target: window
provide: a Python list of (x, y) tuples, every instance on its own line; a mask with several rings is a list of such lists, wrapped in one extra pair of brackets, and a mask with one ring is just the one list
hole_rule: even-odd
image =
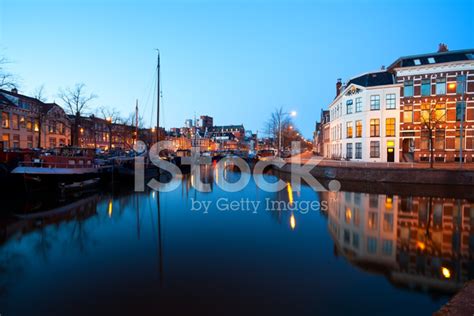
[(440, 78), (436, 79), (436, 94), (438, 95), (442, 95), (446, 94), (446, 79), (444, 78)]
[(389, 109), (395, 109), (396, 107), (396, 95), (394, 94), (387, 94), (386, 97), (386, 108)]
[(422, 103), (424, 104), (421, 104), (421, 121), (426, 123), (430, 122), (431, 116), (431, 108), (430, 104), (426, 103)]
[(352, 244), (354, 248), (358, 249), (359, 247), (359, 235), (357, 233), (353, 233), (352, 238), (353, 236), (352, 240)]
[(51, 137), (49, 140), (49, 147), (52, 148), (58, 147), (56, 145), (56, 139), (55, 137)]
[(386, 232), (393, 232), (393, 226), (394, 228), (393, 219), (393, 214), (389, 213), (385, 213), (383, 219), (383, 231)]
[(465, 119), (465, 102), (463, 101), (457, 101), (456, 104), (456, 121), (464, 121)]
[(28, 135), (27, 138), (27, 148), (31, 148), (29, 149), (33, 148), (33, 137), (32, 135)]
[(2, 141), (4, 145), (4, 148), (8, 149), (10, 147), (10, 143), (9, 134), (3, 134), (2, 137)]
[(360, 138), (361, 136), (362, 138), (362, 122), (363, 121), (360, 120), (356, 121), (356, 137)]
[(369, 194), (369, 207), (373, 209), (378, 209), (379, 205), (379, 199), (378, 195), (374, 194)]
[(430, 57), (429, 56), (428, 61), (430, 64), (434, 64), (435, 62), (435, 58), (434, 57)]
[(11, 125), (12, 129), (18, 130), (19, 128), (19, 116), (17, 114), (13, 114), (12, 116), (12, 120)]
[(429, 148), (429, 131), (425, 129), (421, 131), (421, 136), (420, 149), (423, 150), (428, 150)]
[(39, 120), (35, 120), (34, 125), (34, 130), (35, 132), (39, 132)]
[(17, 149), (20, 148), (20, 135), (16, 134), (12, 135), (13, 140), (12, 144), (13, 142), (13, 148)]
[(367, 240), (367, 247), (368, 253), (373, 254), (375, 254), (377, 251), (377, 239), (373, 237), (368, 237)]
[(370, 122), (370, 136), (373, 137), (379, 137), (380, 135), (380, 120), (378, 119), (371, 119)]
[(355, 112), (361, 112), (362, 110), (362, 99), (363, 98), (359, 97), (355, 99)]
[(437, 105), (436, 103), (435, 113), (436, 117), (436, 121), (439, 122), (444, 122), (446, 119), (446, 104), (442, 103), (438, 103)]
[(406, 106), (405, 104), (403, 111), (403, 122), (408, 123), (412, 123), (413, 121), (413, 106)]
[(2, 127), (5, 128), (10, 128), (10, 124), (9, 113), (5, 112), (2, 112)]
[(458, 76), (456, 80), (456, 93), (459, 94), (463, 94), (464, 91), (465, 93), (465, 88), (466, 76), (464, 75), (460, 75), (462, 76)]
[[(455, 137), (455, 148), (456, 150), (460, 150), (461, 138), (461, 134), (460, 130), (456, 130)], [(465, 130), (463, 130), (463, 142), (465, 142)], [(463, 145), (463, 150), (465, 147), (463, 143)]]
[(346, 158), (352, 159), (353, 155), (353, 144), (351, 143), (347, 143), (346, 146)]
[(28, 119), (26, 123), (26, 127), (27, 131), (32, 131), (32, 123), (31, 119)]
[(414, 64), (417, 65), (421, 65), (421, 63), (420, 59), (414, 59)]
[(413, 88), (413, 82), (412, 80), (408, 80), (404, 82), (404, 95), (405, 97), (409, 97), (413, 96), (414, 89)]
[(445, 148), (445, 130), (443, 129), (437, 129), (435, 132), (435, 149), (438, 150), (444, 150)]
[(346, 122), (346, 137), (348, 138), (352, 138), (353, 136), (353, 129), (352, 122)]
[(360, 142), (355, 144), (355, 159), (362, 159), (362, 142), (361, 144)]
[(352, 110), (353, 100), (351, 99), (349, 100), (347, 100), (346, 105), (346, 114), (352, 114)]
[(380, 156), (380, 142), (378, 141), (371, 141), (370, 144), (370, 157), (373, 158), (379, 158)]
[(380, 108), (380, 96), (378, 95), (371, 95), (370, 98), (370, 109), (373, 110), (379, 110)]
[(392, 240), (383, 240), (382, 243), (382, 253), (385, 255), (390, 255), (392, 254), (393, 244)]
[(395, 133), (395, 118), (387, 118), (386, 121), (385, 126), (386, 124), (386, 136), (388, 137), (392, 137), (396, 136)]
[(431, 94), (431, 79), (422, 79), (421, 84), (421, 95), (424, 96), (430, 96)]
[(367, 225), (368, 223), (368, 229), (373, 230), (377, 230), (378, 226), (378, 213), (376, 212), (368, 212), (368, 220)]

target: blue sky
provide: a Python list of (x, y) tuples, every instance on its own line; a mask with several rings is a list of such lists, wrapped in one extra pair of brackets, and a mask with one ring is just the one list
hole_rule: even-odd
[(182, 126), (185, 119), (202, 114), (212, 115), (216, 124), (244, 124), (246, 128), (262, 133), (265, 120), (276, 106), (297, 111), (296, 124), (309, 138), (322, 109), (334, 98), (336, 78), (347, 79), (360, 73), (378, 69), (383, 65), (388, 65), (399, 56), (436, 51), (439, 42), (447, 43), (450, 49), (474, 48), (474, 1), (298, 1), (231, 0), (227, 1), (100, 1), (52, 1), (0, 0), (0, 53), (12, 60), (8, 69), (19, 77), (20, 92), (28, 94), (44, 83), (49, 101), (58, 101), (57, 88), (72, 86), (77, 82), (84, 82), (90, 91), (98, 95), (91, 110), (97, 106), (116, 107), (125, 117), (133, 111), (136, 98), (148, 124), (152, 116), (154, 68), (156, 61), (155, 47), (160, 49), (162, 58), (163, 124), (167, 127)]

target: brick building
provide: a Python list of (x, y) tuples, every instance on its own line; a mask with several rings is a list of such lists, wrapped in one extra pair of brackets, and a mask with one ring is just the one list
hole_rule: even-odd
[[(396, 75), (396, 82), (403, 85), (400, 95), (400, 145), (399, 149), (401, 161), (430, 161), (430, 146), (434, 147), (434, 160), (440, 162), (448, 162), (459, 161), (461, 145), (462, 143), (463, 161), (472, 162), (474, 155), (474, 49), (452, 51), (448, 51), (446, 45), (440, 44), (440, 48), (437, 53), (401, 57), (387, 68)], [(432, 146), (430, 140), (430, 134), (433, 140)]]

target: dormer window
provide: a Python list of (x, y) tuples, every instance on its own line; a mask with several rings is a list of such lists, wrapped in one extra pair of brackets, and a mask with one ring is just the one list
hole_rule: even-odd
[(434, 64), (435, 62), (435, 58), (434, 57), (430, 57), (429, 56), (428, 61), (430, 64)]
[(417, 65), (421, 65), (421, 63), (420, 59), (414, 59), (414, 64)]

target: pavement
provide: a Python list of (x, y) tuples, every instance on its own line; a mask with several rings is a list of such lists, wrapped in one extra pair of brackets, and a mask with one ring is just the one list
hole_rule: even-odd
[[(414, 163), (406, 162), (370, 162), (348, 161), (333, 160), (314, 155), (310, 150), (301, 154), (285, 159), (286, 162), (291, 163), (306, 163), (312, 159), (314, 159), (314, 163), (319, 166), (340, 167), (370, 168), (389, 168), (418, 169), (430, 169), (430, 164), (426, 162), (412, 162)], [(433, 169), (443, 169), (452, 170), (461, 169), (460, 163), (445, 163), (435, 162)], [(474, 163), (462, 163), (462, 170), (474, 170)]]
[(438, 312), (434, 313), (435, 316), (446, 316), (450, 315), (457, 316), (470, 316), (474, 315), (474, 281), (471, 281), (464, 286), (450, 301), (441, 308)]

